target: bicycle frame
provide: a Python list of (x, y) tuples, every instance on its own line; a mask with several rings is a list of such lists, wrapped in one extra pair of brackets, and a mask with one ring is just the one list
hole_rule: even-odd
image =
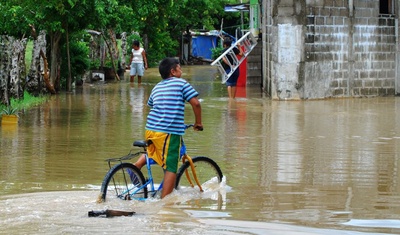
[[(159, 185), (156, 190), (154, 183), (154, 178), (153, 178), (151, 166), (157, 164), (155, 161), (148, 157), (147, 153), (145, 153), (146, 163), (147, 175), (148, 177), (143, 185), (132, 193), (132, 195), (136, 193), (145, 187), (148, 187), (148, 192), (150, 193), (151, 197), (153, 197), (163, 188), (163, 184), (164, 180), (161, 181), (160, 185)], [(193, 162), (191, 158), (186, 152), (186, 147), (184, 143), (182, 145), (182, 149), (180, 159), (181, 157), (183, 165), (187, 160), (190, 163), (193, 177), (194, 180), (198, 186), (201, 192), (203, 192), (203, 190), (200, 183), (197, 178), (196, 171), (194, 167)], [(193, 184), (190, 176), (188, 170), (187, 171), (186, 169), (185, 174), (192, 187), (194, 187), (194, 184)]]
[[(192, 161), (191, 157), (190, 157), (186, 154), (184, 154), (182, 158), (182, 161), (184, 165), (185, 161), (189, 161), (191, 168), (193, 176), (194, 179), (201, 192), (203, 192), (203, 190), (199, 181), (198, 180), (195, 168), (194, 167), (193, 161)], [(193, 184), (189, 174), (188, 170), (185, 171), (185, 176), (186, 176), (192, 188), (193, 186), (194, 188), (194, 184)]]
[[(154, 180), (152, 172), (151, 166), (157, 164), (154, 160), (149, 157), (147, 153), (147, 144), (141, 143), (136, 145), (134, 142), (134, 146), (143, 147), (143, 151), (141, 151), (134, 153), (130, 153), (124, 157), (118, 158), (108, 159), (108, 164), (111, 170), (111, 162), (119, 161), (121, 165), (123, 161), (132, 159), (139, 156), (139, 157), (143, 154), (145, 155), (147, 172), (147, 177), (143, 185), (131, 192), (132, 189), (127, 188), (123, 193), (129, 195), (128, 197), (137, 199), (138, 200), (143, 200), (147, 199), (143, 197), (144, 198), (131, 197), (136, 194), (144, 188), (146, 187), (148, 193), (152, 196), (150, 197), (155, 197), (158, 192), (162, 190), (164, 181), (164, 178), (159, 185), (156, 190), (156, 188), (154, 184)], [(191, 157), (188, 154), (187, 156), (186, 147), (182, 139), (182, 143), (180, 157), (184, 165), (186, 161), (189, 161), (192, 171), (192, 175), (194, 180), (198, 186), (201, 192), (203, 192), (201, 185), (197, 177), (196, 171)], [(189, 174), (188, 170), (186, 168), (185, 174), (191, 186), (194, 187), (194, 185)], [(127, 182), (127, 178), (124, 173), (125, 182)], [(186, 129), (192, 126), (194, 125), (187, 125)]]
[(151, 166), (156, 164), (152, 159), (148, 157), (147, 153), (145, 154), (146, 160), (146, 166), (148, 174), (148, 178), (144, 185), (140, 189), (144, 187), (144, 186), (147, 187), (147, 185), (150, 185), (150, 189), (148, 189), (148, 191), (151, 195), (153, 197), (162, 189), (164, 180), (163, 179), (157, 189), (155, 189), (154, 182), (154, 178), (153, 178)]
[[(147, 175), (148, 177), (142, 186), (133, 191), (134, 192), (129, 192), (130, 191), (130, 189), (127, 190), (129, 193), (129, 195), (134, 195), (144, 188), (147, 187), (148, 189), (148, 193), (150, 193), (151, 197), (155, 197), (156, 194), (162, 189), (163, 185), (163, 179), (160, 184), (156, 189), (152, 172), (151, 166), (157, 164), (157, 163), (150, 158), (148, 156), (146, 152), (142, 152), (140, 153), (145, 154), (146, 162)], [(144, 200), (147, 198), (134, 198), (137, 200)]]
[[(129, 193), (130, 195), (134, 195), (145, 187), (149, 188), (148, 189), (148, 193), (150, 193), (151, 197), (155, 197), (155, 196), (158, 192), (162, 190), (164, 180), (162, 180), (160, 184), (156, 189), (154, 182), (154, 180), (151, 167), (152, 165), (156, 165), (157, 163), (153, 160), (145, 153), (146, 163), (147, 174), (148, 178), (147, 178), (145, 183), (134, 191)], [(202, 193), (204, 191), (203, 190), (199, 181), (198, 180), (195, 168), (193, 162), (191, 158), (186, 152), (186, 147), (183, 142), (182, 146), (181, 157), (183, 165), (186, 161), (189, 161), (191, 167), (192, 173), (193, 178)], [(191, 186), (194, 187), (194, 185), (192, 181), (189, 173), (186, 169), (185, 174)], [(145, 198), (139, 198), (139, 200), (145, 200)]]

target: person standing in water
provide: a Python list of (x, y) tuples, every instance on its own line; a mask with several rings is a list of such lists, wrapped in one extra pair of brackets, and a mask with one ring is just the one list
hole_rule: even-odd
[(134, 79), (137, 74), (138, 79), (138, 83), (139, 85), (144, 74), (144, 70), (147, 70), (148, 66), (147, 60), (146, 53), (144, 49), (140, 47), (139, 41), (135, 40), (132, 45), (132, 51), (130, 61), (130, 82), (134, 82)]
[[(229, 78), (226, 82), (227, 89), (229, 98), (233, 99), (234, 98), (236, 97), (236, 87), (240, 72), (239, 71), (239, 67), (238, 67)], [(222, 64), (227, 74), (230, 73), (231, 69), (230, 65), (233, 64), (234, 60), (231, 56), (231, 55), (227, 54), (223, 59), (223, 63)], [(230, 48), (232, 44), (232, 40), (229, 38), (225, 38), (223, 42), (223, 46), (224, 48), (222, 52), (223, 53)], [(233, 51), (236, 56), (243, 56), (243, 51), (240, 45), (237, 45), (239, 46), (233, 48)]]

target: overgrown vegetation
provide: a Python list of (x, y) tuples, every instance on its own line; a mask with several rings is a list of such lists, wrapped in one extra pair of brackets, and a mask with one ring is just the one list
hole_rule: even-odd
[[(70, 41), (69, 50), (70, 56), (71, 72), (72, 82), (82, 79), (83, 74), (90, 68), (91, 62), (88, 57), (89, 52), (89, 48), (86, 42), (79, 40), (79, 35), (78, 38), (73, 37), (73, 40)], [(60, 72), (61, 74), (61, 78), (67, 78), (69, 70), (68, 69), (68, 63), (61, 63), (61, 68)], [(65, 45), (61, 48), (62, 56), (62, 60), (67, 62), (67, 49)], [(61, 79), (61, 87), (66, 87), (66, 79)]]
[(25, 91), (24, 93), (24, 97), (22, 100), (18, 100), (13, 98), (10, 100), (10, 104), (9, 106), (1, 105), (0, 103), (0, 110), (2, 110), (4, 114), (5, 113), (15, 113), (21, 111), (23, 111), (27, 109), (43, 103), (47, 101), (49, 97), (48, 95), (42, 95), (37, 97), (32, 95)]
[(224, 48), (220, 46), (216, 47), (211, 49), (212, 55), (212, 59), (214, 60), (216, 59), (221, 55)]
[[(31, 64), (32, 58), (33, 41), (32, 40), (28, 40), (25, 53), (25, 61), (26, 69), (29, 70)], [(25, 72), (28, 73), (28, 71)]]
[[(37, 33), (42, 30), (46, 31), (46, 55), (48, 60), (50, 87), (54, 86), (55, 92), (59, 92), (62, 86), (70, 91), (72, 82), (80, 77), (84, 69), (88, 69), (91, 65), (87, 60), (87, 49), (84, 43), (88, 43), (87, 39), (75, 36), (87, 29), (91, 29), (101, 32), (103, 36), (108, 37), (108, 32), (113, 31), (117, 36), (126, 31), (129, 36), (133, 32), (138, 33), (138, 38), (146, 47), (149, 66), (155, 65), (163, 58), (167, 56), (178, 56), (179, 52), (182, 33), (188, 29), (194, 29), (219, 30), (223, 21), (226, 27), (234, 25), (240, 25), (240, 13), (224, 13), (224, 5), (238, 3), (238, 0), (185, 0), (181, 1), (171, 0), (155, 0), (151, 1), (143, 0), (134, 1), (122, 0), (103, 0), (89, 1), (71, 0), (67, 1), (3, 0), (0, 4), (0, 31), (0, 35), (8, 35), (17, 38), (23, 38), (33, 34), (30, 26), (34, 26)], [(30, 40), (26, 52), (26, 63), (28, 70), (30, 65), (32, 45)], [(129, 38), (127, 48), (131, 47), (131, 38)]]
[(13, 108), (12, 106), (6, 106), (8, 107), (3, 108), (1, 112), (0, 113), (6, 115), (17, 115), (17, 108)]

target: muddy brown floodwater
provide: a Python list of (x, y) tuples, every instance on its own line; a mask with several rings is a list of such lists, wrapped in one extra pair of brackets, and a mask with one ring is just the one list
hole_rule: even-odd
[[(225, 86), (216, 78), (217, 71), (211, 66), (183, 66), (183, 75), (200, 93), (205, 131), (201, 132), (188, 131), (185, 136), (189, 154), (209, 156), (220, 165), (224, 174), (223, 182), (203, 193), (195, 191), (174, 193), (164, 200), (152, 199), (145, 201), (109, 201), (100, 204), (96, 203), (102, 180), (108, 168), (105, 159), (124, 155), (130, 151), (133, 140), (143, 139), (147, 110), (146, 102), (152, 88), (160, 78), (156, 69), (148, 69), (141, 85), (129, 83), (127, 77), (119, 82), (87, 84), (75, 88), (73, 93), (55, 95), (46, 103), (22, 113), (18, 126), (0, 126), (0, 234), (84, 234), (88, 233), (193, 234), (400, 234), (400, 166), (399, 161), (400, 139), (400, 99), (396, 97), (349, 99), (333, 99), (313, 101), (272, 101), (263, 95), (259, 87), (238, 88), (238, 99), (228, 100)], [(135, 210), (133, 217), (101, 218), (88, 218), (87, 211), (107, 209)], [(194, 121), (191, 109), (187, 107), (187, 123)]]

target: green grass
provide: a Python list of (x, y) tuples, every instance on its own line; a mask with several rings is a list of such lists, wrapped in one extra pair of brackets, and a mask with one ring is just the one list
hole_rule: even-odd
[[(24, 93), (24, 98), (21, 100), (17, 100), (12, 98), (10, 102), (12, 104), (9, 106), (13, 108), (11, 109), (17, 109), (18, 111), (23, 110), (25, 110), (35, 106), (43, 103), (47, 101), (50, 96), (51, 95), (42, 95), (37, 97), (30, 95), (26, 90)], [(0, 110), (3, 110), (7, 108), (5, 105), (0, 105)]]
[(28, 40), (28, 42), (26, 48), (25, 55), (25, 59), (26, 71), (29, 71), (32, 59), (32, 52), (33, 46), (33, 42), (32, 40)]

